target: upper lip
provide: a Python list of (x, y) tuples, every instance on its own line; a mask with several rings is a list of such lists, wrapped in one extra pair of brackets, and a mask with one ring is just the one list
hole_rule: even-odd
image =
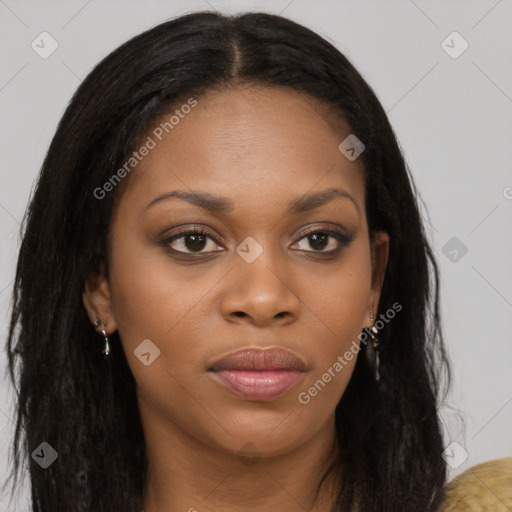
[(252, 370), (256, 371), (271, 370), (288, 370), (305, 371), (306, 367), (305, 362), (287, 350), (280, 348), (270, 348), (266, 349), (256, 348), (248, 348), (239, 350), (231, 353), (215, 362), (210, 369), (210, 371), (228, 370)]

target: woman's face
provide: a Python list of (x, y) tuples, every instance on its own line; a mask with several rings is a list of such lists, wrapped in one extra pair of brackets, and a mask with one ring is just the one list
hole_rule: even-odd
[[(178, 430), (202, 444), (231, 453), (257, 452), (263, 455), (277, 455), (296, 448), (334, 424), (334, 412), (353, 371), (356, 357), (346, 357), (346, 352), (357, 353), (361, 328), (371, 326), (370, 309), (377, 311), (382, 276), (387, 256), (387, 235), (378, 236), (372, 261), (366, 215), (362, 159), (351, 161), (337, 148), (351, 131), (341, 123), (335, 124), (316, 100), (286, 89), (249, 88), (210, 93), (197, 98), (197, 105), (183, 111), (168, 133), (157, 126), (169, 120), (171, 113), (158, 121), (148, 134), (155, 143), (130, 174), (111, 224), (110, 278), (89, 281), (83, 298), (92, 318), (105, 319), (109, 333), (117, 329), (136, 383), (141, 417), (146, 429), (162, 432)], [(237, 350), (280, 348), (292, 354), (292, 358), (255, 360), (248, 356), (220, 366), (215, 363)], [(196, 227), (207, 235), (181, 234)], [(199, 206), (197, 199), (204, 195), (212, 204)], [(190, 200), (170, 196), (177, 192), (192, 195)], [(291, 364), (293, 357), (304, 366)]]

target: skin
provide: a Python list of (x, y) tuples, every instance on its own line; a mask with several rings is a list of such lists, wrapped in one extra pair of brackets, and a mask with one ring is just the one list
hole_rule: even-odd
[[(138, 402), (150, 462), (144, 501), (145, 512), (170, 511), (325, 511), (333, 504), (338, 475), (327, 482), (314, 502), (314, 494), (335, 442), (334, 412), (355, 366), (355, 356), (307, 405), (298, 402), (298, 392), (307, 391), (349, 348), (363, 328), (371, 326), (370, 311), (377, 312), (389, 244), (388, 234), (379, 232), (371, 245), (365, 213), (364, 177), (361, 159), (350, 162), (337, 147), (351, 133), (349, 127), (338, 121), (315, 99), (290, 90), (251, 87), (209, 92), (197, 99), (198, 104), (138, 165), (126, 182), (111, 225), (110, 279), (91, 275), (82, 297), (92, 323), (100, 317), (108, 334), (118, 330), (137, 385)], [(217, 383), (208, 371), (214, 361), (242, 347), (284, 347), (304, 360), (308, 367), (301, 381), (284, 396), (268, 402), (245, 400)], [(175, 190), (205, 192), (230, 199), (235, 204), (232, 212), (212, 212), (179, 199), (162, 200), (147, 208), (156, 197)], [(288, 203), (307, 194), (333, 188), (343, 190), (353, 198), (338, 196), (314, 210), (293, 215), (288, 212)], [(200, 246), (183, 237), (165, 246), (158, 243), (183, 228), (192, 228), (197, 224), (212, 234)], [(333, 236), (316, 245), (303, 232), (322, 233), (325, 228), (347, 232), (354, 238), (345, 248)], [(146, 367), (134, 354), (134, 349), (147, 338), (160, 349), (160, 356)], [(264, 249), (255, 262), (247, 263), (235, 250), (249, 236)]]

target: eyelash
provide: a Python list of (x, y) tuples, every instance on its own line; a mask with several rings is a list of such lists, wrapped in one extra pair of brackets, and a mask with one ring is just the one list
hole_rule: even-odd
[[(315, 228), (300, 234), (300, 238), (295, 243), (299, 242), (311, 235), (316, 234), (325, 234), (337, 240), (339, 244), (339, 248), (329, 251), (320, 251), (310, 250), (304, 252), (311, 253), (329, 255), (334, 255), (353, 241), (353, 236), (348, 235), (344, 232), (320, 227), (321, 228)], [(174, 250), (169, 247), (172, 242), (178, 239), (184, 238), (189, 235), (202, 235), (220, 245), (211, 235), (209, 232), (202, 228), (198, 227), (191, 229), (185, 229), (161, 241), (159, 244), (175, 254), (184, 255), (194, 257), (197, 255), (212, 253), (218, 251), (196, 252), (187, 252)]]

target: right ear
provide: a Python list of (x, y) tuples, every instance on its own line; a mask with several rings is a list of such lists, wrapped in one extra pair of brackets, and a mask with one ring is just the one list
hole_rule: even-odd
[(98, 319), (101, 323), (95, 328), (99, 329), (103, 328), (109, 335), (117, 329), (116, 322), (112, 312), (111, 301), (111, 295), (109, 283), (103, 273), (92, 274), (86, 279), (82, 295), (84, 306), (87, 311), (90, 320), (93, 326)]

